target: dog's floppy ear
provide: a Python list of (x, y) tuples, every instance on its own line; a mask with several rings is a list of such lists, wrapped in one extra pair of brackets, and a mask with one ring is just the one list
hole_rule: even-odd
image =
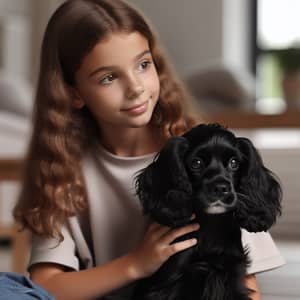
[(192, 214), (192, 206), (191, 202), (192, 188), (185, 169), (184, 162), (184, 156), (189, 147), (187, 139), (183, 137), (172, 137), (166, 144), (153, 162), (149, 166), (144, 169), (137, 175), (135, 184), (137, 193), (142, 204), (145, 213), (150, 215), (158, 223), (172, 227), (178, 227), (189, 222)]
[(240, 188), (239, 192), (246, 197), (239, 197), (238, 209), (236, 211), (236, 216), (239, 221), (241, 227), (245, 228), (247, 231), (252, 232), (267, 231), (275, 222), (277, 217), (281, 212), (281, 204), (282, 192), (281, 187), (272, 172), (265, 167), (259, 154), (249, 139), (245, 138), (238, 138), (238, 147), (242, 153), (244, 162), (242, 168), (242, 172), (240, 180)]

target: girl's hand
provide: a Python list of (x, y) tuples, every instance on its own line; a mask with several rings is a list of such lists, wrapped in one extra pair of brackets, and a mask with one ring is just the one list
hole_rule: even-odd
[(199, 229), (199, 224), (190, 224), (180, 228), (173, 229), (156, 223), (152, 223), (145, 235), (144, 239), (138, 247), (128, 255), (132, 258), (132, 272), (134, 272), (134, 277), (139, 279), (145, 277), (147, 277), (151, 275), (160, 268), (163, 263), (171, 256), (177, 253), (198, 244), (196, 239), (189, 239), (171, 244), (175, 239), (188, 233), (195, 231)]

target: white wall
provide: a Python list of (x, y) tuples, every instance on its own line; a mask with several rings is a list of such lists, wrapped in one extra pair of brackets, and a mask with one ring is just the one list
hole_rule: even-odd
[(162, 41), (168, 50), (169, 55), (179, 74), (183, 77), (188, 76), (200, 69), (212, 64), (225, 64), (238, 69), (250, 69), (248, 36), (249, 38), (249, 27), (247, 23), (249, 20), (248, 2), (239, 0), (189, 0), (185, 1), (179, 0), (129, 0), (135, 5), (143, 11), (150, 19), (159, 33)]
[[(127, 0), (139, 8), (147, 15), (154, 25), (179, 75), (185, 77), (208, 65), (220, 63), (248, 70), (250, 63), (248, 57), (250, 48), (247, 39), (249, 31), (247, 24), (249, 16), (247, 5), (249, 1), (232, 0), (135, 0)], [(29, 59), (26, 53), (26, 45), (20, 47), (17, 43), (22, 39), (15, 39), (15, 47), (10, 45), (7, 49), (14, 49), (19, 52), (24, 51), (23, 65), (15, 61), (14, 65), (27, 70), (21, 73), (27, 75), (32, 82), (36, 81), (38, 69), (41, 41), (45, 28), (50, 16), (54, 10), (63, 0), (0, 0), (0, 21), (1, 15), (16, 15), (25, 17), (31, 30), (30, 34)], [(24, 33), (22, 44), (29, 39)], [(12, 51), (9, 56), (17, 56)], [(13, 62), (8, 63), (10, 66)]]
[(251, 47), (251, 42), (250, 38), (251, 30), (250, 20), (251, 16), (250, 11), (250, 1), (232, 0), (223, 0), (223, 60), (226, 65), (233, 66), (236, 68), (250, 70), (251, 68), (251, 63), (250, 59), (251, 55), (250, 51)]
[(154, 0), (150, 1), (146, 0), (131, 0), (130, 2), (134, 4), (142, 10), (149, 18), (158, 32), (177, 71), (183, 77), (212, 62), (218, 61), (222, 61), (222, 45), (223, 41), (222, 32), (222, 0), (190, 0), (186, 1), (178, 0)]
[(26, 15), (30, 15), (31, 13), (31, 0), (0, 0), (0, 16), (6, 14), (11, 14)]
[(12, 75), (18, 75), (34, 83), (36, 81), (39, 63), (40, 47), (43, 34), (47, 23), (51, 14), (63, 0), (0, 0), (0, 67)]
[(30, 55), (31, 45), (30, 38), (31, 40), (31, 24), (30, 20), (31, 16), (31, 0), (0, 0), (0, 68), (11, 75), (18, 75), (24, 78), (29, 79), (31, 75)]

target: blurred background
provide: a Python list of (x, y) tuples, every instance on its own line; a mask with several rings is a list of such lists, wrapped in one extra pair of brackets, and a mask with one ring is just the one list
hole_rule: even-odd
[[(262, 274), (258, 276), (264, 299), (269, 300), (300, 299), (300, 269), (300, 129), (300, 0), (292, 0), (132, 0), (128, 1), (140, 8), (149, 19), (158, 33), (161, 41), (179, 76), (186, 84), (193, 97), (195, 109), (209, 121), (222, 123), (240, 135), (249, 137), (260, 150), (266, 165), (276, 173), (282, 181), (284, 193), (282, 216), (271, 232), (287, 263), (284, 267)], [(48, 20), (53, 11), (64, 1), (58, 0), (0, 0), (0, 257), (0, 271), (10, 271), (25, 272), (29, 244), (27, 235), (18, 233), (10, 213), (20, 190), (20, 173), (31, 131), (31, 114), (38, 72), (41, 41)]]

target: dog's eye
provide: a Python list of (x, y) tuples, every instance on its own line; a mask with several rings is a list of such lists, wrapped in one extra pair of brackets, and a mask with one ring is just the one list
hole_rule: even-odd
[(229, 161), (228, 166), (232, 171), (236, 171), (239, 167), (239, 162), (237, 158), (236, 157), (232, 157)]
[(190, 165), (192, 169), (196, 170), (201, 169), (204, 165), (203, 161), (199, 158), (195, 158), (191, 161), (191, 165)]

